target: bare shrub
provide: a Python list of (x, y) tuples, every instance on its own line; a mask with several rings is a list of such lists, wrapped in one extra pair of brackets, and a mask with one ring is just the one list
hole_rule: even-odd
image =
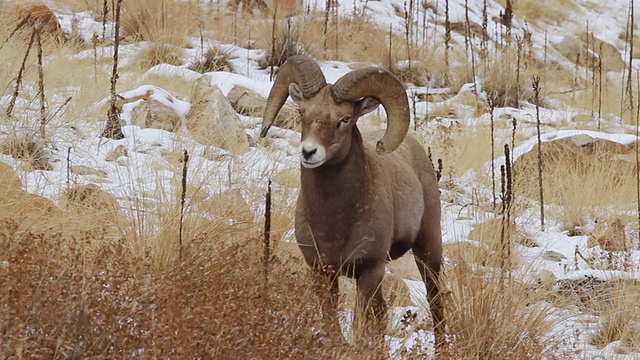
[(281, 66), (290, 57), (296, 55), (308, 55), (304, 45), (300, 41), (300, 30), (297, 24), (291, 24), (289, 21), (282, 32), (277, 36), (267, 52), (258, 60), (259, 68), (264, 69), (270, 66)]
[(8, 136), (0, 145), (0, 152), (7, 155), (11, 155), (13, 158), (25, 161), (31, 169), (42, 170), (51, 170), (52, 166), (49, 162), (49, 155), (45, 149), (43, 141), (36, 140), (32, 137), (26, 137)]

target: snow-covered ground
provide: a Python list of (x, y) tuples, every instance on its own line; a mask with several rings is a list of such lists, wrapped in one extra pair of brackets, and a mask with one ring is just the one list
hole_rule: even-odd
[[(94, 183), (116, 196), (124, 208), (134, 206), (129, 202), (142, 192), (150, 194), (174, 186), (175, 167), (168, 158), (170, 154), (187, 149), (191, 156), (188, 164), (191, 184), (202, 188), (212, 195), (233, 187), (266, 189), (266, 181), (279, 171), (298, 168), (297, 147), (300, 135), (294, 131), (275, 128), (271, 130), (277, 150), (268, 150), (257, 143), (241, 156), (202, 145), (193, 140), (184, 128), (176, 133), (130, 125), (130, 111), (137, 103), (125, 105), (122, 117), (128, 124), (122, 128), (126, 138), (119, 140), (106, 140), (99, 137), (102, 125), (90, 121), (73, 127), (53, 123), (55, 148), (51, 148), (53, 170), (47, 171), (18, 171), (26, 191), (57, 200), (68, 185), (67, 159), (72, 165), (85, 165), (104, 172), (108, 176), (72, 175), (74, 183), (83, 184)], [(587, 236), (571, 236), (551, 219), (544, 232), (537, 221), (519, 221), (519, 230), (528, 234), (538, 246), (526, 247), (514, 244), (514, 250), (522, 266), (514, 271), (514, 276), (523, 282), (535, 282), (537, 274), (544, 270), (551, 272), (557, 280), (593, 278), (601, 280), (622, 279), (639, 279), (640, 251), (634, 246), (631, 251), (631, 264), (635, 264), (629, 271), (594, 269), (575, 258), (576, 250), (586, 256), (597, 250), (587, 246)], [(620, 39), (624, 33), (629, 1), (623, 0), (601, 1), (593, 0), (580, 0), (575, 2), (581, 10), (561, 24), (525, 23), (522, 19), (514, 18), (512, 33), (523, 38), (530, 31), (535, 56), (541, 58), (546, 40), (551, 45), (560, 43), (565, 36), (582, 34), (586, 23), (597, 38), (624, 52), (625, 48)], [(266, 97), (271, 87), (268, 70), (260, 70), (257, 61), (263, 50), (253, 50), (207, 40), (207, 46), (219, 46), (232, 56), (236, 73), (214, 72), (207, 74), (225, 95), (237, 84)], [(613, 343), (602, 349), (588, 344), (588, 336), (598, 324), (592, 315), (573, 313), (569, 310), (558, 308), (555, 314), (564, 320), (548, 335), (567, 339), (567, 349), (576, 351), (581, 358), (634, 359), (638, 354), (618, 354), (614, 351), (619, 344)], [(404, 33), (405, 20), (396, 14), (406, 5), (403, 0), (355, 1), (357, 11), (366, 10), (375, 20), (399, 33)], [(443, 199), (443, 232), (445, 244), (463, 241), (478, 242), (468, 238), (474, 220), (460, 219), (461, 205), (446, 204)], [(577, 127), (558, 131), (547, 126), (541, 141), (548, 141), (578, 134), (582, 134), (630, 145), (637, 140), (631, 129), (614, 122), (610, 128), (619, 128), (619, 134), (581, 130)], [(90, 12), (70, 14), (62, 11), (57, 13), (63, 28), (69, 33), (74, 25), (84, 40), (89, 42), (93, 33), (102, 31), (102, 24), (92, 20)], [(155, 97), (184, 117), (190, 106), (189, 99), (179, 99), (164, 89), (149, 84), (138, 88), (120, 92), (125, 98), (142, 95), (153, 88)], [(415, 26), (426, 25), (440, 37), (444, 37), (444, 2), (432, 0), (416, 21)], [(163, 64), (152, 67), (146, 74), (177, 77), (193, 82), (202, 75), (187, 68), (183, 66)], [(330, 61), (320, 63), (328, 81), (332, 82), (351, 70), (347, 63)], [(560, 124), (568, 113), (580, 111), (566, 107), (561, 109), (543, 109), (545, 124)], [(449, 11), (451, 23), (465, 23), (464, 0), (450, 0)], [(262, 119), (240, 116), (248, 137), (257, 140)], [(510, 108), (496, 109), (496, 117), (504, 113), (523, 118), (534, 118), (535, 108), (527, 105), (520, 109)], [(469, 1), (469, 21), (482, 25), (482, 1)], [(400, 344), (398, 339), (390, 338), (391, 347), (410, 346), (417, 336), (424, 342), (431, 342), (431, 333), (415, 332), (407, 343)], [(122, 45), (122, 68), (144, 44)], [(424, 299), (424, 284), (406, 279), (413, 299)], [(576, 66), (552, 48), (547, 54), (548, 60), (570, 68)], [(513, 149), (512, 160), (532, 149), (537, 140), (533, 137)], [(486, 126), (489, 120), (488, 114), (475, 118), (458, 119), (466, 126)], [(109, 153), (122, 144), (128, 151), (128, 156), (115, 161), (105, 161)], [(488, 1), (488, 19), (497, 18), (504, 9), (494, 1)], [(433, 103), (415, 103), (416, 117), (423, 119)], [(354, 1), (339, 0), (339, 12), (348, 14), (354, 11)], [(0, 155), (0, 160), (19, 169), (21, 162), (8, 155)], [(201, 56), (198, 45), (186, 50), (186, 57), (193, 59)], [(281, 198), (284, 206), (295, 206), (295, 195)], [(501, 24), (489, 20), (488, 33), (497, 33)], [(0, 124), (1, 135), (15, 131), (14, 125)], [(453, 43), (464, 44), (464, 35), (453, 33)], [(434, 132), (438, 124), (426, 124), (419, 131)], [(101, 48), (101, 57), (111, 57), (111, 48)], [(77, 57), (93, 57), (93, 51), (78, 52)], [(324, 8), (325, 1), (307, 1), (319, 8)], [(469, 173), (464, 180), (470, 182), (481, 174)], [(496, 170), (505, 160), (503, 156), (494, 160)], [(376, 127), (376, 122), (365, 119), (363, 126)], [(9, 102), (9, 95), (0, 98), (3, 107)], [(532, 209), (526, 218), (536, 218), (536, 209)], [(407, 90), (409, 94), (427, 89), (412, 88)], [(254, 211), (260, 212), (261, 204), (254, 204)], [(611, 78), (622, 77), (617, 73), (610, 73)], [(106, 98), (95, 106), (105, 106)], [(399, 316), (405, 309), (394, 309)], [(521, 130), (532, 135), (531, 128)], [(434, 13), (436, 3), (439, 8), (438, 14)], [(190, 39), (196, 45), (200, 39)], [(177, 190), (167, 195), (178, 195)], [(489, 161), (484, 168), (491, 169)], [(28, 104), (17, 104), (28, 108)]]

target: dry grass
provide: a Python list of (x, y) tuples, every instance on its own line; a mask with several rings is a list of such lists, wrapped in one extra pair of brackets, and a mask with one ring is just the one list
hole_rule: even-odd
[[(114, 202), (97, 200), (72, 186), (63, 211), (44, 198), (0, 198), (0, 276), (0, 358), (121, 358), (133, 356), (155, 358), (378, 358), (366, 345), (344, 346), (342, 339), (321, 332), (320, 301), (310, 284), (308, 271), (294, 245), (279, 241), (292, 226), (293, 207), (274, 203), (274, 251), (266, 293), (259, 234), (262, 219), (255, 217), (252, 205), (263, 201), (262, 189), (244, 187), (220, 194), (208, 194), (194, 183), (188, 187), (182, 256), (177, 241), (180, 210), (175, 198), (181, 179), (174, 179), (171, 186), (152, 194), (141, 188), (126, 189), (135, 196), (131, 208), (113, 210)], [(495, 274), (478, 272), (478, 267), (500, 263), (480, 245), (447, 250), (448, 259), (460, 263), (448, 270), (447, 318), (454, 359), (482, 359), (553, 358), (559, 344), (545, 335), (556, 323), (549, 318), (550, 308), (539, 300), (550, 297), (513, 282), (500, 286)], [(185, 99), (193, 84), (186, 80), (156, 75), (140, 76), (148, 68), (159, 63), (180, 64), (186, 36), (207, 38), (267, 50), (271, 48), (271, 18), (229, 13), (203, 3), (165, 0), (144, 1), (124, 1), (124, 43), (144, 40), (151, 44), (129, 67), (121, 69), (118, 90), (122, 92), (143, 84), (156, 84)], [(295, 19), (288, 34), (284, 20), (277, 21), (276, 64), (300, 48), (319, 59), (352, 61), (352, 67), (375, 64), (389, 68), (406, 81), (454, 88), (473, 81), (471, 66), (463, 49), (454, 47), (449, 54), (452, 64), (445, 64), (441, 45), (411, 48), (412, 68), (399, 69), (396, 62), (409, 59), (404, 36), (392, 35), (390, 50), (388, 29), (363, 15), (331, 17), (325, 37), (323, 12)], [(619, 163), (556, 158), (546, 155), (545, 198), (562, 210), (548, 215), (565, 221), (601, 216), (599, 205), (629, 207), (635, 196), (633, 168)], [(105, 112), (94, 105), (108, 95), (109, 56), (99, 56), (94, 68), (94, 58), (72, 58), (79, 45), (45, 43), (45, 83), (47, 95), (74, 96), (59, 122), (77, 131), (79, 119), (104, 118)], [(574, 87), (572, 71), (530, 61), (522, 64), (519, 84), (516, 80), (516, 44), (488, 57), (485, 65), (476, 60), (476, 72), (495, 105), (514, 105), (515, 88), (521, 100), (531, 100), (528, 90), (532, 75), (542, 75), (543, 96), (566, 100), (569, 95), (553, 94), (554, 90)], [(445, 181), (441, 184), (466, 199), (473, 189), (456, 187), (458, 179), (472, 170), (480, 173), (491, 156), (489, 127), (468, 126), (440, 119), (432, 134), (422, 130), (418, 135), (432, 150), (434, 159), (443, 158)], [(625, 288), (603, 312), (602, 328), (591, 340), (599, 346), (621, 339), (624, 351), (639, 351), (635, 299), (638, 287)], [(9, 95), (25, 49), (24, 39), (17, 37), (3, 46), (0, 67), (0, 94)], [(567, 11), (540, 12), (536, 1), (513, 2), (517, 17), (553, 23), (573, 8), (567, 1), (553, 1)], [(517, 196), (537, 199), (533, 164), (525, 164), (518, 170)], [(21, 98), (33, 105), (37, 75), (33, 54), (27, 63)], [(212, 49), (195, 69), (199, 71), (229, 70), (226, 56)], [(102, 2), (62, 0), (57, 5), (75, 10), (92, 9), (98, 17)], [(617, 88), (608, 84), (603, 110), (615, 113), (619, 106)], [(572, 105), (594, 109), (593, 96), (588, 91), (571, 94)], [(510, 131), (503, 121), (496, 136), (496, 156), (502, 155), (502, 144), (510, 141)], [(479, 244), (495, 244), (496, 228), (489, 223), (480, 232)], [(42, 153), (28, 144), (10, 146), (12, 153)], [(0, 40), (12, 30), (10, 21), (0, 21)], [(61, 100), (50, 98), (50, 114)], [(165, 157), (179, 158), (180, 147)], [(172, 170), (176, 173), (181, 165), (176, 159)], [(481, 187), (491, 179), (479, 179)]]
[[(635, 169), (633, 162), (616, 158), (605, 148), (595, 147), (592, 152), (586, 153), (587, 149), (576, 150), (561, 144), (555, 145), (547, 143), (543, 144), (544, 168), (543, 183), (545, 203), (556, 205), (550, 208), (550, 217), (563, 222), (580, 222), (585, 218), (598, 219), (602, 220), (612, 216), (611, 209), (631, 210), (635, 207), (636, 192)], [(537, 168), (537, 156), (529, 155), (518, 158), (514, 165), (514, 171), (516, 175), (515, 187), (518, 194), (533, 199), (538, 199), (539, 195)], [(537, 154), (537, 144), (530, 154)]]
[[(261, 241), (248, 232), (227, 224), (210, 224), (205, 235), (189, 239), (184, 247), (181, 262), (176, 255), (175, 238), (162, 238), (141, 247), (129, 238), (99, 238), (94, 234), (80, 233), (67, 237), (56, 231), (38, 232), (18, 230), (18, 225), (9, 217), (2, 217), (0, 266), (3, 285), (0, 291), (0, 339), (2, 357), (34, 358), (101, 357), (128, 357), (134, 354), (145, 357), (216, 358), (231, 356), (246, 356), (254, 358), (352, 358), (356, 354), (373, 356), (366, 348), (345, 347), (340, 339), (315, 331), (322, 322), (319, 301), (308, 281), (308, 274), (299, 258), (279, 250), (271, 260), (269, 283), (265, 291)], [(162, 258), (154, 255), (154, 247), (166, 246), (175, 254)], [(229, 236), (222, 242), (220, 233)]]
[[(511, 0), (514, 14), (517, 17), (533, 23), (538, 22), (549, 24), (561, 25), (563, 21), (575, 14), (580, 10), (573, 0), (549, 0), (544, 2), (540, 2), (535, 0)], [(497, 0), (498, 3), (504, 7), (506, 4), (506, 0)]]
[(611, 302), (601, 310), (602, 319), (600, 323), (600, 327), (592, 336), (590, 340), (591, 344), (599, 347), (603, 347), (615, 341), (621, 342), (616, 348), (616, 352), (626, 354), (640, 351), (640, 319), (637, 298), (640, 291), (640, 287), (637, 283), (619, 282), (617, 286), (610, 291)]
[(457, 266), (447, 272), (447, 279), (451, 287), (451, 293), (447, 300), (447, 316), (449, 333), (452, 339), (452, 358), (459, 359), (495, 360), (504, 359), (553, 359), (560, 344), (557, 340), (549, 339), (547, 334), (555, 324), (551, 319), (552, 306), (541, 301), (543, 294), (528, 291), (524, 286), (508, 282), (502, 288), (497, 276), (474, 271), (465, 266)]
[(200, 21), (194, 21), (194, 14), (201, 14), (199, 4), (195, 2), (186, 2), (170, 0), (154, 0), (150, 1), (142, 0), (123, 1), (122, 8), (122, 15), (121, 20), (122, 34), (129, 37), (134, 41), (146, 41), (166, 43), (181, 46), (185, 46), (185, 36), (197, 34), (198, 28)]
[(144, 46), (136, 55), (135, 59), (131, 66), (137, 66), (140, 70), (145, 71), (154, 66), (161, 64), (182, 65), (183, 49), (163, 43), (149, 43)]
[(231, 57), (230, 54), (217, 47), (211, 47), (204, 55), (204, 59), (195, 62), (189, 66), (190, 69), (198, 72), (203, 73), (217, 71), (221, 71), (234, 72), (234, 68), (229, 61)]

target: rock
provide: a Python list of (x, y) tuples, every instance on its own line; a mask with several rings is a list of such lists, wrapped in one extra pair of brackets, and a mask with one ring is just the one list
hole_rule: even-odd
[(551, 290), (553, 285), (557, 282), (557, 279), (555, 275), (550, 271), (545, 269), (545, 270), (540, 271), (536, 276), (536, 281), (538, 285), (542, 288), (547, 290)]
[[(242, 115), (254, 117), (261, 117), (263, 116), (266, 103), (266, 99), (254, 92), (241, 86), (234, 86), (227, 95), (227, 98), (235, 111)], [(298, 110), (294, 107), (286, 103), (275, 118), (274, 125), (283, 128), (298, 130), (296, 127), (299, 123), (300, 116)]]
[(233, 188), (211, 196), (208, 200), (204, 200), (196, 204), (197, 209), (200, 211), (206, 211), (217, 217), (239, 221), (243, 223), (250, 224), (253, 220), (253, 215), (249, 206), (242, 195), (241, 190), (237, 188)]
[(186, 118), (186, 126), (194, 140), (204, 145), (209, 145), (216, 146), (236, 154), (242, 154), (248, 150), (248, 140), (237, 114), (229, 102), (218, 87), (210, 84), (210, 76), (204, 75), (196, 81), (191, 96), (192, 106)]
[(285, 187), (296, 188), (300, 188), (300, 169), (286, 169), (279, 172), (274, 175), (272, 179), (274, 183), (281, 185)]
[[(489, 246), (491, 250), (498, 250), (500, 245), (501, 240), (503, 233), (502, 234), (503, 220), (500, 218), (495, 218), (482, 223), (474, 224), (470, 233), (469, 234), (469, 239), (476, 240)], [(505, 238), (508, 242), (516, 235), (516, 225), (512, 222), (505, 230), (504, 234)]]
[(28, 27), (30, 31), (38, 23), (41, 27), (41, 34), (45, 37), (50, 37), (59, 42), (64, 42), (66, 38), (65, 34), (60, 25), (55, 15), (50, 8), (43, 4), (33, 4), (29, 5), (20, 5), (15, 8), (14, 12), (14, 16), (17, 28), (24, 20), (26, 22), (21, 27), (23, 28)]
[(128, 152), (126, 146), (121, 144), (122, 145), (119, 145), (115, 148), (106, 156), (105, 161), (110, 162), (117, 161), (120, 157), (124, 156), (128, 156)]
[(617, 219), (609, 223), (607, 222), (602, 222), (598, 223), (587, 241), (587, 246), (590, 247), (600, 246), (604, 251), (626, 251), (627, 249), (625, 227), (621, 220)]
[(92, 168), (88, 166), (82, 165), (79, 165), (75, 166), (71, 166), (70, 171), (75, 174), (80, 175), (88, 175), (95, 176), (103, 178), (107, 178), (107, 174), (105, 171)]
[(115, 196), (101, 189), (96, 184), (90, 184), (86, 185), (79, 185), (73, 188), (66, 190), (62, 198), (66, 208), (75, 213), (83, 215), (97, 215), (102, 221), (106, 220), (110, 222), (116, 222), (120, 217), (120, 207)]
[(0, 198), (9, 198), (15, 196), (16, 193), (22, 192), (22, 183), (20, 179), (17, 175), (12, 167), (7, 164), (0, 162)]
[(146, 128), (154, 128), (172, 132), (176, 132), (180, 127), (183, 121), (173, 109), (163, 104), (159, 101), (155, 99), (151, 99), (143, 101), (132, 110), (131, 117), (131, 124)]
[(62, 214), (62, 211), (49, 199), (33, 194), (28, 194), (22, 190), (22, 182), (15, 172), (12, 167), (0, 161), (0, 219), (10, 219), (19, 223), (23, 223), (29, 226), (35, 222), (40, 222), (43, 218), (47, 219), (56, 217)]
[(558, 262), (559, 262), (566, 259), (566, 257), (562, 254), (555, 251), (549, 250), (548, 251), (544, 251), (540, 256), (544, 259), (549, 261)]

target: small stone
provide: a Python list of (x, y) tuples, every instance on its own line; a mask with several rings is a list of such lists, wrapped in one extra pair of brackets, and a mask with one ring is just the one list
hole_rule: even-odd
[(566, 257), (562, 254), (558, 252), (550, 250), (544, 252), (539, 256), (544, 259), (550, 261), (558, 262), (566, 259)]
[(79, 175), (88, 175), (95, 176), (103, 178), (107, 178), (107, 174), (105, 171), (92, 168), (88, 166), (82, 165), (78, 165), (76, 166), (71, 166), (71, 168), (70, 169), (72, 173)]

